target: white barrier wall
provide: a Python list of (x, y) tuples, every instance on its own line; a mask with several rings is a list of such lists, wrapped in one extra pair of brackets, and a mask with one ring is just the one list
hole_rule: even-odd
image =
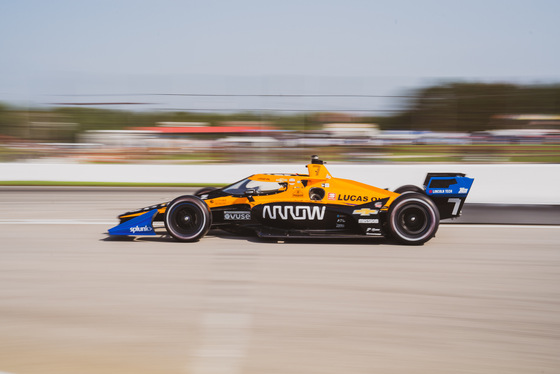
[[(560, 164), (507, 164), (485, 165), (453, 164), (401, 165), (326, 164), (327, 167), (334, 177), (351, 179), (383, 188), (393, 189), (401, 185), (408, 184), (422, 185), (427, 172), (461, 172), (476, 179), (466, 202), (475, 203), (560, 204)], [(255, 173), (307, 173), (305, 166), (296, 164), (229, 164), (207, 165), (170, 165), (84, 164), (0, 163), (0, 181), (53, 181), (76, 182), (118, 182), (141, 183), (188, 183), (229, 184)]]

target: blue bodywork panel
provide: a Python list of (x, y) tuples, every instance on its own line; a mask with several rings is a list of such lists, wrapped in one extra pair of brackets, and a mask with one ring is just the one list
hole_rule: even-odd
[(429, 196), (449, 196), (466, 197), (469, 192), (475, 178), (470, 178), (461, 176), (447, 177), (435, 177), (431, 177), (428, 184), (424, 187), (426, 192)]
[(156, 235), (155, 231), (152, 225), (153, 219), (158, 212), (157, 208), (152, 210), (132, 219), (129, 220), (110, 229), (108, 231), (110, 235)]

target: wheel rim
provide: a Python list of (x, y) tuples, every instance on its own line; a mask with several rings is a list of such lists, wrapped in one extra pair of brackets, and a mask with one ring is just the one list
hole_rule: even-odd
[(189, 204), (182, 204), (173, 209), (171, 213), (171, 219), (169, 220), (173, 230), (182, 235), (187, 236), (196, 235), (200, 230), (203, 224), (203, 220), (202, 215), (200, 210), (197, 206)]
[(416, 236), (423, 233), (429, 226), (429, 221), (428, 214), (427, 210), (423, 207), (419, 205), (413, 205), (405, 207), (399, 214), (397, 218), (401, 229), (403, 233), (409, 236)]

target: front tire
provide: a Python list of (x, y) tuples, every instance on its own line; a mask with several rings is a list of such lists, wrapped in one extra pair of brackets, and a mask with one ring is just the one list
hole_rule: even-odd
[(409, 192), (396, 198), (389, 208), (388, 215), (389, 227), (393, 237), (402, 244), (421, 245), (433, 237), (438, 230), (440, 218), (438, 208), (426, 195), (413, 192)]
[(170, 202), (166, 210), (164, 222), (167, 232), (178, 241), (189, 242), (193, 242), (197, 241), (205, 235), (209, 231), (212, 221), (212, 217), (209, 209), (206, 203), (198, 197), (194, 196), (181, 196)]
[(203, 187), (195, 192), (194, 195), (202, 198), (205, 194), (206, 196), (211, 192), (217, 190), (217, 188), (213, 187)]

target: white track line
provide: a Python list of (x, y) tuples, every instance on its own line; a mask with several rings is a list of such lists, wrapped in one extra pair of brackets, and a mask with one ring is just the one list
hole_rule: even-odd
[(0, 220), (0, 225), (116, 225), (119, 223), (116, 221), (99, 220), (91, 219), (11, 219), (9, 220), (5, 219)]

